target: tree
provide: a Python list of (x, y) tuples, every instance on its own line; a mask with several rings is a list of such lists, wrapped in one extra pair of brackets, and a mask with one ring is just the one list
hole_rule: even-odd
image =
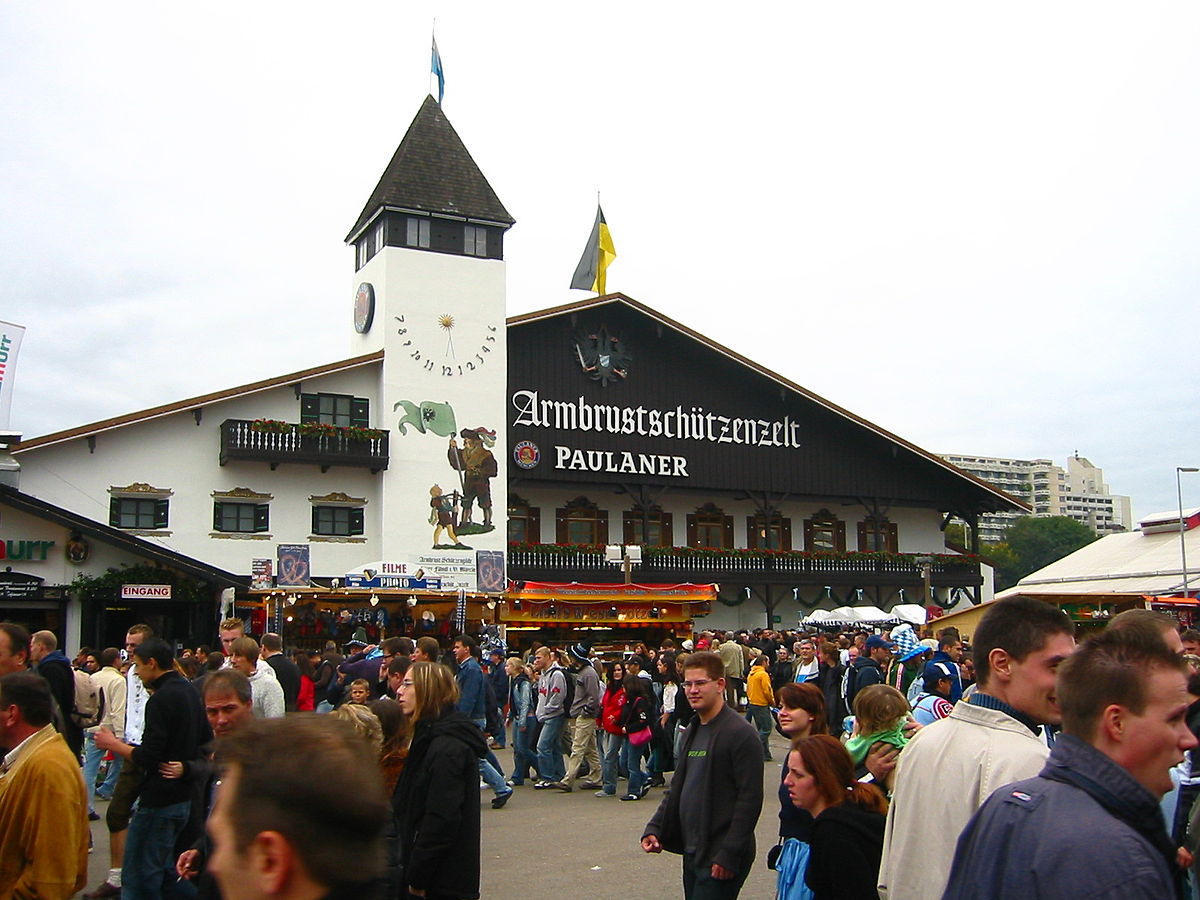
[(995, 590), (1000, 591), (1012, 586), (1022, 577), (1020, 560), (1008, 544), (1002, 543), (984, 543), (981, 548), (981, 555), (993, 565), (995, 576)]
[[(1011, 572), (1013, 583), (1086, 545), (1097, 539), (1097, 535), (1086, 526), (1068, 517), (1029, 517), (1021, 518), (1004, 532), (1004, 543), (1015, 558), (1017, 565)], [(995, 544), (987, 548), (986, 555), (992, 555)]]

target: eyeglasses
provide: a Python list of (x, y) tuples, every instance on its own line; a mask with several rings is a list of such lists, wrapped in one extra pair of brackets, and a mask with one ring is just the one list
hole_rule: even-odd
[(700, 679), (702, 680), (688, 681), (683, 681), (682, 686), (687, 690), (698, 689), (703, 687), (708, 684), (713, 683), (714, 679)]
[(403, 689), (404, 688), (410, 688), (414, 686), (414, 682), (410, 680), (404, 680), (399, 683), (399, 688)]

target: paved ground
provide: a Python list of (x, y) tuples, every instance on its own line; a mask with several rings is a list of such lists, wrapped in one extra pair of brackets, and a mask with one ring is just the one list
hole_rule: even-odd
[[(490, 809), (491, 791), (482, 791), (482, 897), (486, 900), (513, 900), (558, 895), (563, 891), (600, 900), (615, 900), (631, 896), (682, 897), (679, 856), (644, 854), (638, 845), (643, 826), (655, 810), (664, 792), (657, 788), (639, 802), (622, 802), (615, 798), (595, 798), (592, 791), (536, 791), (526, 783), (503, 810)], [(778, 734), (772, 737), (773, 762), (764, 767), (764, 809), (756, 830), (758, 860), (741, 893), (742, 898), (768, 898), (774, 896), (774, 875), (763, 863), (768, 848), (775, 842), (778, 822), (776, 794), (786, 742)], [(102, 820), (91, 824), (96, 848), (90, 857), (88, 889), (94, 888), (108, 873), (108, 835)], [(507, 773), (511, 771), (511, 751), (497, 751)], [(97, 809), (103, 818), (105, 804), (97, 799)]]

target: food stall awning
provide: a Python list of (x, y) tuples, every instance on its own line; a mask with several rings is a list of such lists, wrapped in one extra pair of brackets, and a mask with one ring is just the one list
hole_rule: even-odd
[(708, 610), (717, 593), (716, 584), (604, 584), (533, 582), (510, 582), (500, 620), (510, 624), (552, 626), (593, 623), (624, 627), (662, 623), (688, 623), (696, 613)]

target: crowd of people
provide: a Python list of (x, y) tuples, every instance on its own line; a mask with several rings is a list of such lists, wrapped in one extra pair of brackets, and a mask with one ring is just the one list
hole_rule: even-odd
[[(1158, 612), (1127, 611), (1077, 648), (1074, 626), (1061, 611), (1040, 601), (1016, 598), (992, 604), (967, 645), (953, 627), (932, 634), (905, 626), (873, 633), (703, 632), (688, 640), (601, 654), (582, 642), (516, 651), (462, 633), (447, 648), (431, 637), (398, 637), (287, 654), (275, 633), (252, 638), (237, 618), (220, 623), (220, 650), (202, 646), (178, 652), (143, 624), (130, 625), (123, 648), (83, 649), (69, 660), (52, 633), (0, 622), (0, 897), (70, 897), (85, 887), (92, 822), (103, 799), (111, 858), (107, 877), (84, 897), (419, 897), (466, 900), (480, 897), (481, 787), (502, 810), (520, 787), (635, 802), (666, 786), (639, 837), (642, 851), (682, 856), (682, 894), (689, 900), (735, 898), (755, 865), (774, 869), (779, 900), (967, 897), (1196, 897), (1192, 866), (1200, 835), (1200, 636)], [(778, 773), (778, 841), (760, 858), (755, 839), (772, 747), (786, 742)], [(509, 774), (494, 753), (512, 742)], [(302, 829), (288, 810), (307, 808)]]

